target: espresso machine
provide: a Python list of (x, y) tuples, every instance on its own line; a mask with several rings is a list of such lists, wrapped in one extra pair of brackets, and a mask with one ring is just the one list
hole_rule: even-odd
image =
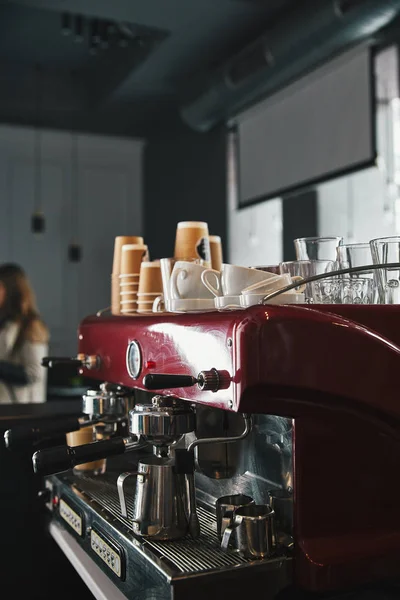
[[(44, 476), (50, 532), (59, 532), (90, 559), (124, 597), (144, 599), (225, 597), (240, 598), (251, 589), (262, 589), (264, 599), (319, 593), (336, 599), (346, 590), (363, 590), (365, 585), (396, 585), (400, 555), (400, 515), (392, 485), (400, 458), (400, 406), (395, 375), (400, 363), (400, 306), (312, 305), (283, 306), (261, 305), (242, 310), (199, 313), (88, 317), (79, 328), (79, 352), (90, 359), (93, 369), (81, 363), (79, 372), (107, 385), (135, 391), (140, 398), (129, 410), (128, 432), (76, 448), (64, 446), (37, 451), (33, 457), (34, 470)], [(222, 544), (217, 529), (217, 500), (228, 495), (247, 495), (258, 506), (268, 505), (275, 492), (286, 498), (284, 519), (277, 503), (274, 514), (273, 544), (268, 552), (255, 559), (245, 555), (233, 544)], [(77, 474), (71, 469), (79, 463), (106, 457), (107, 469), (102, 475)]]

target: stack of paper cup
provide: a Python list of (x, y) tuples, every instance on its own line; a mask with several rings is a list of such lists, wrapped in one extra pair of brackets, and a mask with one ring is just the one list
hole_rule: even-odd
[(111, 278), (111, 311), (113, 315), (117, 315), (121, 314), (120, 281), (121, 268), (122, 248), (124, 245), (131, 244), (139, 244), (143, 245), (144, 241), (142, 237), (138, 236), (117, 236), (115, 239), (114, 247), (113, 268)]
[(223, 263), (223, 257), (222, 248), (221, 237), (216, 235), (210, 235), (209, 238), (211, 258), (211, 263), (212, 269), (220, 271)]
[(138, 294), (140, 271), (142, 262), (147, 253), (147, 246), (143, 244), (128, 244), (122, 246), (121, 259), (121, 272), (119, 276), (120, 282), (120, 311), (122, 315), (136, 313), (138, 306)]
[(177, 226), (175, 243), (174, 258), (180, 260), (187, 260), (200, 259), (205, 267), (211, 267), (211, 260), (209, 236), (208, 224), (204, 222), (189, 221), (179, 222)]
[(161, 295), (163, 290), (160, 261), (154, 261), (150, 262), (146, 261), (141, 263), (138, 296), (138, 307), (137, 312), (140, 313), (152, 312), (153, 305), (155, 298)]
[[(82, 427), (80, 430), (72, 432), (66, 434), (66, 442), (68, 446), (73, 447), (78, 446), (96, 441), (96, 434), (93, 426), (86, 427)], [(93, 472), (97, 474), (104, 473), (106, 466), (106, 459), (102, 459), (74, 466), (74, 471), (83, 472)]]

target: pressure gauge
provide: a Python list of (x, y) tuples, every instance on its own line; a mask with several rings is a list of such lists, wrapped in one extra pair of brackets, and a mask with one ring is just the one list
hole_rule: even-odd
[(142, 359), (140, 347), (137, 341), (132, 341), (129, 345), (127, 351), (126, 357), (126, 361), (127, 369), (129, 374), (133, 379), (137, 379), (139, 377), (142, 367)]

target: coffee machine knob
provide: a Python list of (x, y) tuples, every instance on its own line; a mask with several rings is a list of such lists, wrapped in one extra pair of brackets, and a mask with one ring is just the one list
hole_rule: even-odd
[(220, 389), (221, 379), (218, 370), (214, 369), (201, 371), (198, 375), (198, 386), (200, 390), (205, 391), (209, 391), (216, 392)]

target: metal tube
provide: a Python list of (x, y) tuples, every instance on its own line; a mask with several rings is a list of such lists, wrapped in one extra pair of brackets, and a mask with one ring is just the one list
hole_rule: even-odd
[(220, 443), (229, 443), (241, 440), (245, 438), (251, 432), (252, 428), (252, 416), (249, 414), (243, 414), (245, 425), (244, 431), (239, 436), (227, 437), (203, 438), (194, 440), (187, 448), (187, 452), (193, 451), (193, 449), (201, 444)]

